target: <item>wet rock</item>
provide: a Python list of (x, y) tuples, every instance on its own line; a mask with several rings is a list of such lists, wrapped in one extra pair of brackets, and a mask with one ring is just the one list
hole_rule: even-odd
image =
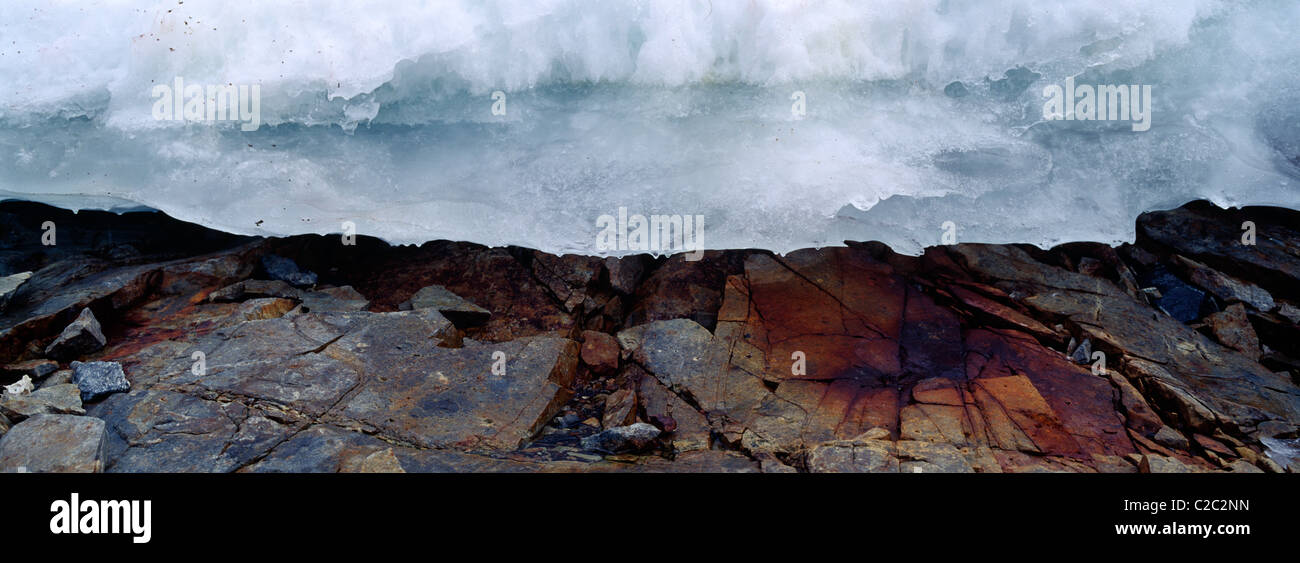
[(72, 379), (73, 375), (73, 370), (58, 370), (49, 376), (38, 385), (38, 389), (49, 387), (57, 385), (73, 383)]
[(582, 439), (582, 447), (588, 450), (609, 453), (620, 453), (640, 451), (646, 447), (661, 434), (660, 430), (654, 426), (646, 423), (637, 423), (630, 425), (610, 428), (594, 435)]
[(1153, 454), (1142, 455), (1138, 468), (1140, 473), (1184, 473), (1203, 472), (1196, 468), (1189, 466), (1176, 458)]
[(249, 321), (264, 320), (282, 317), (299, 304), (295, 301), (288, 299), (273, 297), (251, 299), (241, 304), (239, 308), (230, 318), (232, 324), (236, 324)]
[[(579, 349), (577, 342), (561, 338), (531, 337), (500, 343), (485, 343), (450, 349), (427, 342), (427, 337), (392, 321), (369, 324), (365, 330), (350, 333), (331, 346), (335, 353), (355, 354), (368, 377), (359, 390), (341, 404), (341, 415), (374, 427), (391, 436), (426, 447), (446, 447), (457, 444), (479, 447), (513, 449), (534, 436), (561, 408), (572, 395), (569, 389), (577, 368)], [(494, 365), (504, 366), (504, 373), (494, 372)]]
[(273, 254), (266, 254), (261, 259), (261, 265), (271, 279), (283, 281), (296, 287), (308, 287), (317, 284), (317, 275), (311, 271), (301, 270), (297, 264), (291, 259)]
[(82, 403), (78, 386), (70, 384), (62, 384), (42, 388), (26, 394), (13, 395), (6, 393), (0, 400), (0, 412), (14, 422), (18, 422), (26, 418), (40, 414), (71, 414), (80, 415), (85, 414)]
[(610, 428), (624, 426), (632, 423), (635, 416), (637, 400), (635, 393), (629, 389), (620, 389), (611, 394), (606, 398), (601, 422), (601, 427)]
[(629, 327), (654, 321), (684, 318), (690, 319), (707, 328), (715, 326), (722, 295), (719, 289), (723, 286), (728, 275), (737, 273), (741, 270), (742, 254), (733, 252), (706, 251), (699, 261), (688, 261), (685, 254), (678, 254), (671, 257), (654, 270), (637, 289), (632, 307), (628, 314), (625, 325)]
[(1183, 434), (1167, 426), (1163, 426), (1151, 438), (1158, 444), (1177, 450), (1186, 451), (1190, 449), (1190, 442)]
[(27, 472), (97, 473), (103, 470), (106, 435), (104, 422), (98, 418), (62, 414), (38, 414), (12, 427), (0, 440), (0, 473)]
[(761, 472), (766, 473), (784, 473), (789, 474), (794, 473), (798, 473), (797, 469), (783, 462), (771, 454), (761, 453), (754, 457), (759, 460)]
[(108, 461), (104, 469), (109, 472), (230, 472), (263, 455), (276, 444), (290, 436), (292, 428), (269, 418), (265, 412), (250, 408), (239, 400), (219, 402), (177, 392), (153, 389), (139, 389), (128, 393), (116, 394), (88, 408), (89, 415), (101, 418), (109, 431), (106, 447)]
[(1091, 257), (1082, 257), (1077, 266), (1077, 271), (1081, 274), (1097, 277), (1104, 277), (1103, 271), (1104, 267), (1103, 263), (1099, 260)]
[(243, 280), (208, 293), (207, 300), (211, 302), (226, 302), (241, 301), (254, 298), (269, 298), (274, 297), (301, 301), (305, 293), (282, 280)]
[(1231, 462), (1228, 466), (1229, 470), (1234, 473), (1264, 473), (1264, 471), (1252, 463), (1242, 460), (1238, 460)]
[(1033, 335), (1038, 338), (1046, 340), (1055, 340), (1059, 339), (1055, 331), (1024, 313), (1010, 306), (964, 287), (953, 285), (948, 288), (953, 295), (968, 306), (986, 315), (992, 322), (1005, 324)]
[(79, 357), (103, 348), (107, 341), (97, 320), (89, 308), (84, 308), (78, 317), (62, 331), (58, 337), (45, 349), (45, 356), (58, 360), (64, 361)]
[(1156, 287), (1161, 294), (1155, 305), (1180, 322), (1187, 323), (1200, 318), (1205, 296), (1204, 292), (1191, 286), (1167, 271), (1163, 266), (1157, 266), (1142, 281), (1143, 285)]
[(1284, 303), (1278, 307), (1278, 314), (1289, 320), (1294, 324), (1300, 325), (1300, 309), (1290, 304)]
[(647, 258), (644, 254), (620, 257), (608, 257), (604, 259), (604, 264), (609, 276), (610, 286), (615, 290), (625, 295), (632, 295), (636, 290), (645, 270)]
[(70, 363), (73, 373), (73, 381), (79, 389), (82, 402), (91, 402), (99, 400), (111, 394), (130, 390), (130, 383), (126, 378), (120, 363), (114, 362), (97, 361), (95, 362), (74, 362)]
[(0, 277), (0, 312), (4, 311), (11, 297), (18, 289), (22, 285), (32, 276), (32, 272), (21, 273)]
[(10, 376), (19, 377), (25, 375), (34, 380), (40, 380), (44, 378), (58, 370), (59, 364), (56, 362), (48, 360), (37, 359), (28, 361), (14, 363), (3, 366), (0, 371)]
[(320, 289), (303, 294), (301, 301), (302, 310), (318, 313), (341, 313), (365, 311), (370, 303), (363, 295), (350, 286), (343, 286)]
[(278, 445), (264, 458), (241, 470), (253, 473), (378, 473), (517, 472), (537, 472), (546, 469), (542, 464), (493, 458), (447, 450), (425, 450), (396, 446), (376, 438), (326, 425), (313, 425)]
[(1074, 363), (1084, 365), (1092, 363), (1092, 348), (1090, 339), (1084, 338), (1070, 354), (1070, 358)]
[(706, 417), (678, 395), (667, 388), (657, 379), (634, 365), (629, 370), (628, 379), (635, 383), (641, 410), (646, 414), (646, 420), (665, 432), (663, 439), (671, 444), (674, 450), (681, 452), (708, 449), (710, 445), (710, 425)]
[(1257, 285), (1231, 277), (1200, 263), (1175, 254), (1172, 258), (1174, 266), (1182, 271), (1190, 282), (1204, 289), (1213, 295), (1229, 303), (1239, 301), (1247, 304), (1262, 312), (1271, 311), (1276, 305), (1270, 293)]
[(1164, 424), (1151, 407), (1143, 395), (1121, 374), (1111, 371), (1108, 375), (1112, 383), (1118, 391), (1121, 405), (1125, 416), (1126, 426), (1144, 436), (1150, 437), (1163, 428)]
[[(1296, 287), (1300, 287), (1300, 258), (1294, 252), (1296, 241), (1300, 241), (1300, 233), (1295, 226), (1300, 224), (1300, 215), (1295, 211), (1276, 208), (1247, 208), (1223, 210), (1207, 202), (1195, 202), (1173, 210), (1144, 213), (1137, 220), (1138, 243), (1150, 242), (1174, 250), (1179, 254), (1210, 266), (1222, 272), (1249, 280), (1269, 290), (1276, 298), (1280, 293), (1294, 295)], [(1244, 221), (1254, 222), (1257, 235), (1253, 245), (1242, 244)]]
[(491, 316), (490, 312), (464, 299), (439, 285), (432, 285), (421, 289), (409, 300), (409, 308), (413, 310), (430, 309), (436, 310), (458, 327), (466, 327), (482, 325), (488, 321)]
[(1223, 420), (1244, 431), (1268, 420), (1300, 420), (1300, 389), (1286, 376), (1273, 373), (1235, 351), (1213, 342), (1196, 331), (1133, 300), (1110, 282), (1042, 264), (1018, 248), (986, 245), (959, 245), (949, 248), (968, 269), (980, 276), (1014, 283), (1023, 294), (1022, 302), (1046, 315), (1069, 317), (1096, 345), (1104, 344), (1106, 349), (1123, 351), (1122, 363), (1111, 357), (1107, 366), (1118, 366), (1153, 405), (1178, 417), (1185, 428), (1213, 427)]
[(582, 361), (591, 368), (593, 372), (600, 374), (608, 374), (617, 370), (620, 351), (617, 340), (609, 334), (589, 330), (582, 333), (583, 342), (581, 350)]
[(1261, 353), (1259, 339), (1247, 316), (1244, 306), (1238, 303), (1228, 307), (1223, 311), (1207, 316), (1205, 320), (1208, 327), (1219, 342), (1242, 353), (1248, 357), (1257, 361)]
[(556, 300), (562, 303), (565, 310), (573, 311), (587, 300), (590, 287), (598, 278), (603, 267), (602, 259), (595, 257), (572, 255), (557, 256), (535, 251), (532, 255), (532, 274), (552, 293)]
[(808, 470), (815, 473), (897, 473), (899, 469), (899, 461), (895, 454), (896, 450), (892, 442), (877, 440), (867, 440), (863, 441), (837, 441), (819, 445), (810, 452), (808, 463)]
[(162, 276), (159, 265), (153, 264), (106, 269), (102, 264), (77, 260), (68, 260), (55, 263), (36, 272), (0, 317), (0, 358), (15, 358), (21, 355), (30, 342), (50, 338), (58, 334), (86, 308), (103, 311), (120, 312), (138, 304), (156, 288)]

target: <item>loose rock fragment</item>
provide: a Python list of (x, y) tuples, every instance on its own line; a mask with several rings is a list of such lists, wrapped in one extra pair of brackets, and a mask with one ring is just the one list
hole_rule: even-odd
[(487, 322), (492, 315), (489, 311), (459, 296), (440, 285), (431, 285), (421, 289), (401, 308), (414, 310), (429, 309), (435, 309), (455, 325), (461, 327), (477, 326)]
[(70, 384), (62, 384), (42, 388), (25, 394), (6, 394), (0, 398), (0, 412), (11, 420), (16, 422), (38, 414), (85, 414), (82, 404), (78, 387)]
[(591, 367), (593, 371), (599, 374), (611, 373), (617, 369), (620, 350), (617, 340), (609, 334), (589, 330), (583, 332), (583, 342), (581, 350), (581, 357), (584, 363)]
[(76, 320), (67, 326), (62, 332), (45, 350), (45, 356), (56, 360), (65, 361), (99, 350), (108, 342), (102, 332), (101, 326), (89, 308), (84, 308)]
[(73, 381), (80, 390), (81, 399), (84, 403), (98, 400), (110, 394), (130, 390), (130, 383), (126, 378), (121, 365), (116, 362), (72, 362)]
[(0, 472), (49, 472), (94, 473), (102, 471), (104, 461), (106, 440), (105, 423), (100, 419), (86, 416), (41, 414), (32, 417), (12, 427), (0, 440)]
[(605, 430), (597, 434), (584, 438), (581, 443), (584, 449), (612, 453), (624, 453), (642, 450), (661, 434), (660, 430), (652, 425), (645, 423), (637, 423), (627, 426), (617, 427)]
[(8, 276), (0, 277), (0, 312), (3, 312), (11, 297), (17, 292), (18, 288), (32, 276), (32, 272), (22, 272), (24, 273), (15, 274)]
[(272, 254), (262, 256), (261, 262), (268, 275), (273, 279), (283, 281), (297, 287), (307, 287), (317, 284), (317, 276), (314, 272), (303, 270), (291, 259)]

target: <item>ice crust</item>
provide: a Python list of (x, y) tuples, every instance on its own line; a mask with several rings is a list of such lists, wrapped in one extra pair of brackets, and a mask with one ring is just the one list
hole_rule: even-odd
[[(597, 253), (598, 217), (617, 213), (703, 215), (708, 248), (760, 247), (780, 252), (853, 240), (880, 240), (906, 253), (940, 242), (945, 221), (955, 224), (959, 241), (1057, 243), (1077, 240), (1130, 241), (1136, 214), (1204, 197), (1222, 205), (1264, 204), (1300, 207), (1300, 2), (1181, 0), (1098, 2), (1025, 0), (805, 1), (255, 2), (75, 2), (8, 0), (0, 5), (0, 194), (73, 208), (151, 207), (211, 227), (244, 234), (335, 233), (350, 221), (359, 233), (403, 244), (445, 239), (526, 246), (552, 252)], [(1141, 134), (1118, 122), (1043, 122), (1043, 88), (1072, 76), (1082, 84), (1153, 84), (1153, 128)], [(249, 133), (230, 123), (185, 123), (153, 119), (151, 89), (180, 75), (191, 84), (259, 84), (263, 126)], [(491, 114), (494, 91), (506, 93), (506, 115)], [(807, 115), (792, 115), (794, 93), (803, 92)]]

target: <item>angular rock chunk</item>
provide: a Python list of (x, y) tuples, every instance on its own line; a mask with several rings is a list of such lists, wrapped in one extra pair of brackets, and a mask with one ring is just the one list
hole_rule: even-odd
[(274, 280), (280, 280), (288, 283), (296, 287), (307, 287), (317, 284), (317, 275), (310, 271), (300, 269), (296, 262), (291, 259), (272, 254), (262, 256), (261, 263), (267, 274)]
[(277, 297), (287, 299), (302, 300), (305, 292), (290, 285), (282, 280), (243, 280), (212, 292), (207, 297), (209, 302), (223, 302), (240, 301), (251, 298)]
[(45, 353), (47, 357), (62, 361), (70, 360), (103, 348), (107, 341), (102, 332), (101, 326), (89, 308), (84, 308), (78, 317), (62, 331), (60, 335), (46, 348)]
[(457, 326), (464, 328), (482, 325), (490, 319), (491, 313), (487, 310), (464, 299), (440, 285), (431, 285), (420, 289), (403, 308), (412, 310), (431, 309), (436, 310)]
[(80, 391), (76, 385), (62, 384), (39, 389), (28, 394), (18, 395), (12, 395), (6, 394), (0, 398), (0, 411), (12, 421), (17, 422), (29, 417), (40, 414), (71, 414), (80, 415), (85, 414), (80, 397)]
[(1251, 359), (1258, 360), (1261, 353), (1259, 338), (1251, 324), (1243, 305), (1236, 303), (1217, 313), (1207, 316), (1205, 322), (1219, 342), (1242, 353)]
[(0, 312), (3, 312), (12, 296), (18, 289), (22, 285), (32, 276), (32, 272), (21, 273), (0, 277)]
[(361, 294), (350, 286), (342, 286), (322, 289), (315, 291), (304, 293), (301, 300), (302, 310), (316, 313), (337, 313), (365, 311), (370, 302)]
[(584, 449), (609, 453), (619, 453), (640, 451), (661, 434), (660, 430), (654, 426), (646, 423), (636, 423), (631, 425), (610, 428), (591, 436), (582, 439), (581, 444)]
[(1276, 306), (1270, 293), (1256, 285), (1229, 276), (1200, 263), (1175, 254), (1172, 258), (1176, 267), (1180, 268), (1191, 282), (1226, 302), (1240, 301), (1254, 307), (1257, 311), (1268, 312)]
[(630, 424), (635, 416), (637, 400), (636, 394), (631, 389), (620, 389), (609, 395), (606, 399), (602, 416), (602, 427), (611, 428)]
[(583, 341), (581, 351), (581, 356), (584, 363), (591, 367), (593, 372), (600, 374), (606, 374), (615, 371), (618, 367), (619, 354), (620, 350), (617, 340), (608, 334), (589, 330), (582, 333)]
[(74, 362), (70, 363), (73, 373), (73, 382), (79, 387), (82, 402), (92, 402), (111, 394), (130, 390), (130, 383), (126, 378), (121, 365), (116, 362), (98, 362)]
[(104, 422), (98, 418), (83, 416), (55, 414), (38, 414), (12, 427), (0, 440), (0, 472), (34, 472), (95, 473), (101, 472), (104, 464), (106, 435)]

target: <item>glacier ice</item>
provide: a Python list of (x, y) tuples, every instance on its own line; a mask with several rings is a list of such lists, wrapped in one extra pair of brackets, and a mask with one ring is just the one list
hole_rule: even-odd
[[(1300, 208), (1300, 47), (1292, 38), (1300, 23), (1300, 3), (1284, 0), (1162, 0), (1104, 3), (1035, 0), (812, 1), (453, 1), (406, 3), (344, 1), (251, 3), (236, 9), (217, 1), (48, 3), (38, 0), (0, 2), (0, 194), (73, 208), (154, 207), (181, 219), (243, 234), (334, 233), (347, 221), (360, 233), (402, 243), (447, 239), (526, 246), (552, 252), (597, 253), (598, 218), (624, 208), (640, 214), (703, 215), (709, 248), (762, 247), (780, 252), (853, 240), (879, 240), (907, 253), (940, 242), (943, 222), (955, 223), (960, 241), (1057, 243), (1075, 240), (1130, 241), (1136, 214), (1202, 197), (1223, 205), (1266, 204)], [(1152, 84), (1152, 129), (1135, 133), (1125, 122), (1043, 121), (1041, 91), (1070, 77), (1089, 84)], [(151, 89), (179, 77), (196, 84), (258, 84), (262, 127), (246, 133), (235, 124), (155, 120)], [(493, 115), (494, 91), (505, 94), (505, 115)]]

